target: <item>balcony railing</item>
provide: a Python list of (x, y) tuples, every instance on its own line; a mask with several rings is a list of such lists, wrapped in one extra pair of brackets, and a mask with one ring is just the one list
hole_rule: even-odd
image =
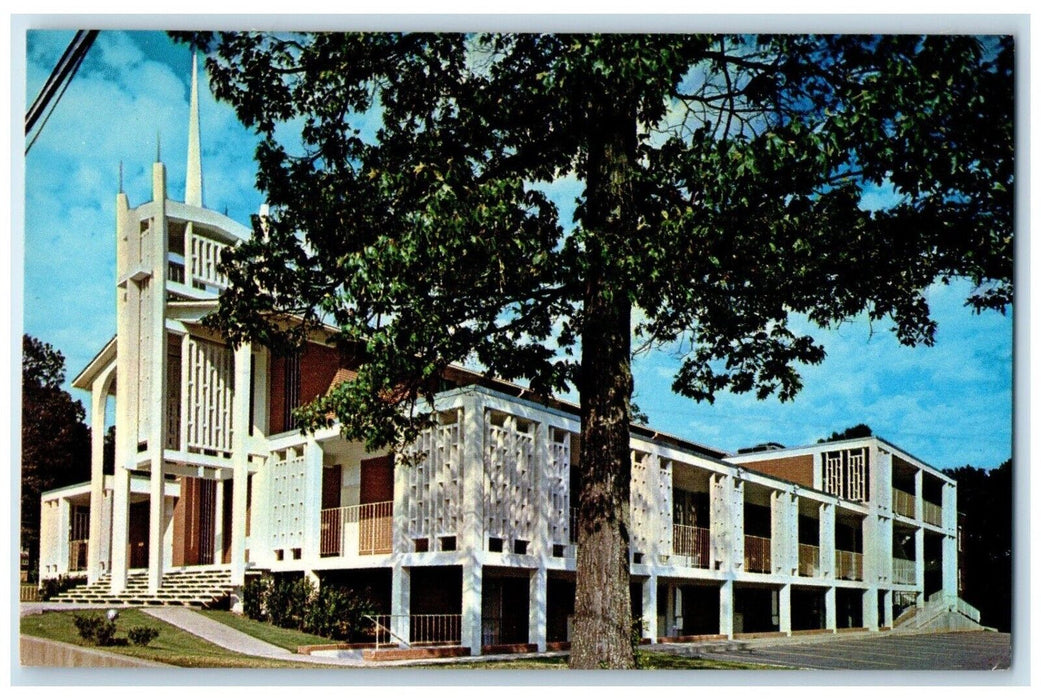
[(916, 582), (916, 568), (915, 561), (894, 557), (892, 561), (893, 571), (893, 583), (914, 585)]
[(386, 554), (392, 551), (392, 523), (393, 501), (382, 502), (321, 510), (321, 527), (320, 550), (321, 556), (341, 556)]
[(892, 488), (893, 508), (894, 512), (900, 515), (910, 518), (914, 518), (916, 514), (915, 511), (915, 495), (899, 489)]
[(942, 507), (928, 501), (923, 501), (923, 520), (928, 523), (938, 527), (942, 526)]
[(461, 614), (418, 614), (416, 615), (383, 615), (367, 616), (373, 621), (377, 648), (382, 645), (401, 643), (409, 646), (458, 645), (461, 641)]
[(862, 553), (840, 550), (835, 550), (837, 578), (845, 580), (863, 580), (863, 557)]
[(673, 528), (673, 554), (688, 557), (689, 566), (696, 568), (709, 568), (710, 548), (710, 533), (708, 528), (675, 524)]
[(819, 575), (820, 569), (820, 554), (819, 547), (814, 545), (799, 543), (798, 548), (798, 574), (801, 576), (814, 577)]
[(771, 571), (771, 539), (749, 535), (745, 535), (744, 554), (744, 558), (745, 570), (750, 572), (767, 573)]

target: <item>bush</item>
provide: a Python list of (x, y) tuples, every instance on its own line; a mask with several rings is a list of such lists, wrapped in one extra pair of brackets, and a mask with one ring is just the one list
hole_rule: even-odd
[(374, 615), (376, 611), (367, 596), (360, 595), (349, 589), (333, 586), (323, 586), (313, 598), (304, 616), (304, 631), (321, 636), (343, 641), (356, 641), (369, 626), (364, 615)]
[(268, 620), (267, 610), (265, 606), (272, 581), (270, 576), (250, 577), (243, 585), (243, 612), (245, 616), (251, 619), (264, 622)]
[(56, 578), (46, 579), (41, 582), (39, 590), (41, 600), (46, 601), (72, 588), (86, 583), (86, 578), (82, 576), (74, 576), (60, 575)]
[(129, 639), (135, 646), (148, 646), (159, 634), (158, 628), (143, 626), (138, 626), (128, 629), (128, 635)]
[(117, 642), (115, 637), (116, 627), (114, 622), (98, 615), (83, 615), (75, 614), (74, 623), (81, 638), (88, 642), (101, 646), (114, 646)]
[(302, 629), (304, 616), (310, 605), (312, 599), (316, 594), (315, 587), (306, 577), (293, 580), (287, 579), (275, 580), (268, 590), (267, 597), (264, 607), (270, 622), (280, 627), (294, 629)]

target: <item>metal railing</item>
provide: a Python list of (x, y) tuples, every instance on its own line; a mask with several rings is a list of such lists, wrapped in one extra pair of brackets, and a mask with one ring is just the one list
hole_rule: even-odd
[(417, 646), (456, 645), (461, 644), (461, 614), (416, 614), (414, 615), (383, 615), (365, 616), (373, 623), (376, 648), (396, 643), (409, 647)]
[(807, 544), (799, 543), (798, 548), (798, 574), (801, 576), (813, 577), (819, 575), (820, 567), (820, 550), (818, 546)]
[[(392, 552), (392, 525), (393, 501), (381, 502), (321, 510), (321, 523), (320, 552), (321, 556), (346, 556), (351, 554), (364, 555), (386, 554)], [(349, 545), (356, 544), (356, 549)]]
[(893, 579), (893, 583), (914, 585), (916, 582), (916, 565), (914, 560), (910, 560), (894, 557), (892, 561)]
[(914, 518), (916, 514), (915, 505), (915, 495), (911, 493), (895, 488), (892, 489), (893, 511), (898, 514), (910, 518)]
[(863, 580), (863, 557), (862, 553), (840, 550), (835, 550), (836, 566), (836, 578), (846, 580)]
[(687, 525), (673, 524), (673, 554), (688, 557), (689, 566), (696, 568), (709, 568), (710, 550), (710, 532), (708, 528)]
[(942, 508), (941, 506), (928, 501), (923, 501), (923, 520), (927, 523), (934, 525), (938, 527), (942, 526)]
[(750, 572), (769, 573), (771, 570), (771, 539), (767, 538), (749, 535), (744, 535), (744, 558), (745, 570)]

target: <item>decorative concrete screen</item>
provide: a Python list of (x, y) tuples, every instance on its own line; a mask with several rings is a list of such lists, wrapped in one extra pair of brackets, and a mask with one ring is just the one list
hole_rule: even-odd
[(149, 439), (152, 412), (151, 395), (151, 363), (147, 352), (140, 349), (150, 347), (153, 321), (150, 279), (146, 278), (138, 281), (137, 312), (139, 319), (137, 323), (137, 350), (132, 353), (137, 369), (137, 408), (138, 442), (145, 442)]
[(417, 440), (405, 453), (407, 481), (406, 495), (408, 520), (408, 538), (425, 539), (432, 545), (441, 537), (455, 536), (459, 530), (459, 518), (463, 495), (462, 480), (461, 430), (463, 411), (459, 409), (440, 413), (438, 425), (422, 430)]
[(633, 552), (645, 556), (650, 556), (656, 553), (661, 557), (667, 556), (672, 550), (672, 534), (670, 526), (672, 515), (672, 461), (657, 459), (654, 455), (634, 450), (632, 454), (630, 509)]
[[(546, 491), (549, 505), (547, 516), (551, 543), (567, 546), (578, 533), (570, 533), (570, 495), (571, 433), (557, 429), (551, 429), (551, 438), (549, 446), (549, 462), (546, 467), (544, 487)], [(577, 493), (574, 499), (577, 503)]]
[(221, 253), (225, 245), (201, 236), (194, 232), (194, 225), (189, 223), (187, 236), (190, 252), (190, 270), (193, 286), (198, 284), (224, 288), (228, 283), (227, 277), (218, 268)]
[(187, 376), (186, 380), (188, 401), (187, 414), (187, 446), (190, 451), (228, 453), (231, 449), (231, 413), (233, 393), (233, 355), (230, 349), (222, 345), (193, 337), (188, 339)]
[(273, 550), (287, 553), (303, 547), (305, 512), (305, 445), (300, 446), (272, 453), (271, 465), (271, 518), (270, 543)]
[(823, 453), (823, 483), (824, 491), (844, 499), (862, 502), (866, 500), (868, 493), (867, 475), (868, 469), (867, 447)]
[(484, 508), (487, 537), (500, 538), (505, 542), (519, 540), (530, 543), (534, 536), (534, 515), (535, 442), (536, 422), (496, 411), (488, 411), (485, 423), (485, 453)]

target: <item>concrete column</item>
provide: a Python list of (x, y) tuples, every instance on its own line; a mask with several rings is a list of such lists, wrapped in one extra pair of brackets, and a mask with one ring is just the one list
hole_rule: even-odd
[(87, 567), (88, 584), (93, 584), (100, 578), (102, 571), (102, 546), (104, 487), (104, 476), (103, 471), (106, 407), (108, 395), (111, 387), (111, 380), (115, 375), (115, 364), (92, 384), (91, 447), (91, 480)]
[(160, 457), (151, 459), (151, 469), (149, 484), (148, 583), (148, 588), (151, 593), (157, 592), (161, 586), (163, 573), (163, 542), (164, 486), (162, 447), (152, 449), (153, 455), (158, 453)]
[(915, 500), (915, 520), (922, 521), (924, 517), (923, 479), (925, 478), (921, 469), (917, 469), (914, 476)]
[(834, 578), (836, 574), (835, 561), (835, 505), (828, 503), (822, 503), (820, 507), (819, 530), (819, 545), (821, 576), (825, 578)]
[(546, 650), (547, 634), (547, 571), (542, 565), (530, 572), (529, 579), (529, 619), (528, 642), (537, 646), (537, 650), (541, 652)]
[[(249, 448), (251, 369), (252, 352), (250, 345), (241, 345), (234, 352), (234, 393), (232, 399), (232, 464), (233, 468), (232, 495), (231, 532), (223, 534), (230, 539), (231, 584), (238, 585), (244, 584), (246, 531)], [(319, 454), (317, 468), (317, 491), (308, 493), (307, 505), (317, 504), (317, 525), (314, 530), (315, 541), (307, 551), (314, 557), (319, 556), (320, 536), (321, 477), (322, 471), (320, 451), (316, 442), (314, 446)], [(312, 477), (308, 471), (308, 486)], [(308, 520), (309, 527), (315, 526)], [(312, 494), (317, 492), (317, 500)]]
[(166, 169), (162, 163), (153, 164), (153, 201), (157, 208), (151, 240), (150, 258), (152, 274), (148, 290), (148, 302), (150, 306), (150, 323), (148, 348), (141, 348), (143, 364), (149, 365), (151, 405), (145, 408), (151, 414), (147, 439), (150, 465), (148, 560), (148, 588), (151, 593), (157, 592), (162, 584), (164, 557), (163, 549), (165, 480), (164, 475), (164, 459), (167, 406), (167, 334), (165, 329), (167, 264), (168, 250), (166, 207)]
[(720, 634), (732, 639), (734, 632), (733, 626), (734, 604), (734, 583), (732, 579), (724, 581), (720, 587), (720, 607), (719, 612), (720, 630)]
[(657, 614), (658, 604), (657, 598), (658, 580), (657, 575), (651, 575), (642, 581), (642, 606), (643, 614), (641, 635), (651, 639), (653, 644), (659, 636), (664, 636), (658, 628), (658, 618)]
[(778, 612), (779, 610), (779, 632), (790, 636), (792, 630), (791, 615), (791, 584), (785, 584), (780, 587), (778, 595), (779, 599)]
[(771, 496), (771, 548), (772, 568), (773, 572), (788, 575), (797, 574), (798, 559), (797, 554), (798, 522), (797, 497), (792, 494), (782, 491), (772, 491)]
[(475, 557), (469, 556), (465, 561), (462, 568), (462, 608), (461, 631), (461, 646), (469, 648), (471, 655), (480, 655), (482, 644), (482, 598), (483, 568)]
[(825, 628), (832, 631), (837, 631), (836, 591), (835, 586), (830, 586), (825, 591)]
[(410, 569), (403, 566), (399, 563), (395, 563), (392, 568), (391, 593), (390, 628), (397, 639), (391, 638), (391, 644), (401, 640), (406, 643), (410, 641)]
[(733, 570), (745, 571), (744, 552), (744, 506), (745, 498), (744, 494), (745, 486), (744, 481), (736, 477), (732, 481), (732, 488), (730, 492), (731, 503), (730, 507), (733, 550), (731, 554), (731, 561), (733, 565)]
[(321, 488), (323, 465), (323, 450), (311, 434), (306, 441), (304, 464), (304, 525), (302, 549), (302, 559), (309, 561), (317, 561), (320, 557), (321, 499)]
[(925, 568), (924, 545), (924, 528), (918, 527), (915, 531), (915, 573), (916, 603), (920, 607), (925, 604), (924, 582)]
[(885, 626), (891, 629), (893, 625), (893, 594), (892, 590), (885, 590), (883, 593), (883, 612), (883, 621)]
[(110, 592), (114, 594), (122, 593), (126, 586), (128, 562), (128, 542), (130, 479), (130, 472), (118, 464), (116, 464), (113, 483), (112, 549), (111, 554), (112, 575), (110, 581)]
[(220, 564), (223, 560), (223, 553), (225, 538), (229, 537), (230, 533), (224, 532), (224, 495), (226, 483), (225, 479), (217, 479), (215, 486), (214, 531), (213, 544), (213, 560), (214, 564)]
[(870, 587), (864, 591), (863, 596), (862, 618), (863, 626), (872, 631), (877, 631), (879, 627), (878, 621), (879, 617), (878, 604), (878, 587)]
[(711, 474), (709, 483), (710, 501), (709, 505), (710, 515), (710, 547), (714, 562), (718, 562), (718, 568), (724, 571), (732, 571), (733, 533), (731, 526), (729, 488), (731, 477), (720, 474)]
[(952, 599), (958, 597), (958, 575), (957, 552), (957, 540), (956, 536), (948, 535), (944, 535), (942, 545), (942, 587), (945, 597)]
[(57, 544), (57, 560), (58, 572), (62, 574), (69, 574), (70, 543), (69, 543), (71, 520), (71, 506), (66, 498), (56, 498), (58, 527), (57, 530), (58, 535)]

